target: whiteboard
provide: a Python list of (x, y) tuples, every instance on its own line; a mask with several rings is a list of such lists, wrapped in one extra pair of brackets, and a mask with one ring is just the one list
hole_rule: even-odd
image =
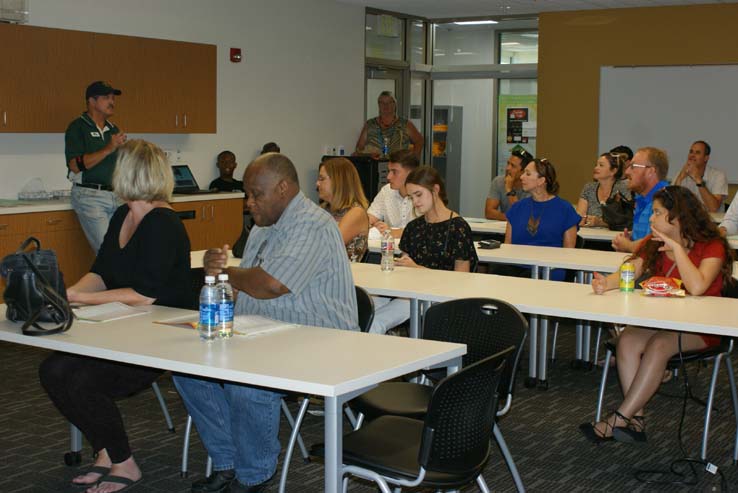
[(627, 145), (635, 151), (638, 147), (653, 146), (666, 150), (669, 158), (669, 178), (675, 177), (686, 161), (690, 145), (697, 140), (705, 140), (712, 146), (712, 153), (708, 164), (726, 171), (730, 183), (738, 183), (738, 65), (704, 65), (694, 66), (601, 67), (599, 106), (599, 150), (604, 152), (617, 145)]

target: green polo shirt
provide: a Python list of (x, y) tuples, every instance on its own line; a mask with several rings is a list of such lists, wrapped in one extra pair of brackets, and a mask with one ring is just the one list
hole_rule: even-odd
[[(70, 123), (65, 133), (65, 153), (67, 167), (70, 160), (82, 155), (92, 153), (103, 149), (110, 141), (112, 135), (118, 133), (119, 129), (113, 124), (106, 120), (102, 133), (87, 113), (83, 113), (82, 115)], [(117, 150), (107, 156), (95, 166), (83, 172), (82, 182), (106, 185), (110, 186), (117, 156)]]

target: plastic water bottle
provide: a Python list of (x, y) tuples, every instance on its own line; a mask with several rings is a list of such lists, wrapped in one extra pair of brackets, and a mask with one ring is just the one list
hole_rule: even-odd
[(382, 256), (381, 261), (381, 270), (384, 272), (390, 272), (394, 270), (394, 239), (389, 228), (387, 228), (382, 236), (381, 243), (381, 252)]
[(199, 318), (198, 331), (201, 340), (209, 342), (213, 340), (217, 337), (219, 328), (218, 306), (215, 282), (215, 276), (205, 276), (205, 284), (201, 290), (199, 301)]
[(219, 336), (222, 338), (230, 338), (233, 334), (234, 310), (234, 299), (232, 287), (229, 282), (229, 278), (228, 274), (222, 273), (218, 275), (218, 283), (216, 287), (219, 318)]
[(389, 138), (387, 137), (383, 137), (383, 141), (382, 154), (383, 157), (388, 157), (389, 153)]

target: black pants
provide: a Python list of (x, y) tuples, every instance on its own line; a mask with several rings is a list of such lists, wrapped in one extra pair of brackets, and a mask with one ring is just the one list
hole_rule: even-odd
[(121, 463), (132, 455), (121, 415), (115, 403), (115, 399), (125, 398), (149, 387), (163, 372), (158, 370), (63, 353), (54, 353), (41, 363), (39, 370), (41, 384), (59, 411), (83, 433), (96, 452), (105, 448), (113, 463)]

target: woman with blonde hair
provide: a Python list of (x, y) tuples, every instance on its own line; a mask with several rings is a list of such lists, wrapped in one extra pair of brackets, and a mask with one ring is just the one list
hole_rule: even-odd
[(345, 158), (331, 158), (321, 163), (319, 167), (319, 173), (316, 185), (320, 199), (323, 203), (324, 208), (331, 214), (338, 224), (349, 258), (353, 262), (361, 259), (366, 252), (369, 226), (369, 220), (367, 212), (368, 204), (357, 172), (353, 164)]
[[(89, 272), (67, 290), (68, 301), (92, 305), (121, 301), (129, 305), (162, 305), (178, 307), (190, 307), (193, 301), (190, 292), (190, 242), (181, 221), (169, 204), (173, 187), (172, 170), (162, 150), (150, 143), (142, 140), (131, 140), (119, 148), (116, 167), (112, 180), (115, 195), (124, 202), (113, 215), (97, 257)], [(110, 493), (123, 490), (140, 481), (143, 474), (133, 458), (121, 415), (115, 400), (131, 396), (149, 387), (163, 371), (83, 356), (55, 353), (41, 363), (39, 370), (41, 384), (61, 414), (84, 434), (96, 453), (95, 463), (90, 469), (72, 480), (72, 487), (87, 487), (87, 493)]]

